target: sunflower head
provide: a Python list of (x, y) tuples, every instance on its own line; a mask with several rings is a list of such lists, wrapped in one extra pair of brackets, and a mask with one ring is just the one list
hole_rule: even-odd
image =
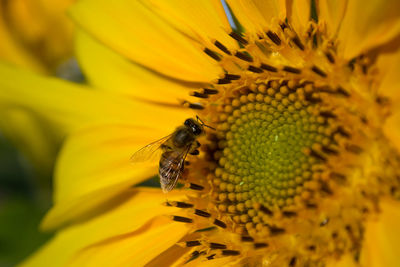
[(386, 140), (380, 126), (386, 118), (389, 104), (372, 86), (377, 71), (370, 56), (362, 55), (349, 61), (342, 58), (337, 47), (338, 40), (329, 36), (322, 24), (310, 20), (306, 31), (299, 33), (286, 20), (276, 20), (270, 27), (251, 33), (233, 31), (227, 34), (239, 44), (239, 49), (231, 50), (218, 40), (214, 40), (213, 45), (206, 46), (203, 51), (220, 65), (225, 72), (217, 79), (190, 94), (199, 100), (193, 103), (183, 102), (184, 106), (196, 110), (197, 114), (217, 130), (207, 130), (207, 135), (202, 141), (202, 153), (198, 158), (190, 158), (184, 180), (190, 188), (199, 191), (186, 202), (166, 202), (172, 206), (183, 208), (185, 215), (172, 216), (173, 220), (189, 224), (194, 232), (181, 244), (189, 248), (186, 260), (190, 261), (200, 257), (210, 260), (221, 257), (236, 256), (239, 263), (272, 263), (280, 265), (317, 265), (322, 259), (335, 258), (350, 252), (358, 260), (364, 233), (364, 221), (369, 214), (379, 211), (378, 199), (384, 195), (398, 196), (399, 180), (399, 156)]

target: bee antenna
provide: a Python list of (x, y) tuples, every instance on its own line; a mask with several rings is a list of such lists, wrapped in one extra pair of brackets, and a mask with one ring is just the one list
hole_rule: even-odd
[(201, 122), (202, 126), (209, 128), (213, 130), (217, 130), (215, 128), (205, 124), (200, 118), (197, 114), (196, 117), (196, 119)]

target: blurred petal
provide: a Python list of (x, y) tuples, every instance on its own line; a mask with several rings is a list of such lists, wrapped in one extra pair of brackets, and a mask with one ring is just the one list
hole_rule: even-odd
[[(380, 81), (378, 92), (382, 95), (390, 98), (393, 103), (397, 103), (400, 99), (400, 75), (399, 77), (400, 69), (400, 48), (396, 52), (390, 53), (380, 54), (377, 60), (377, 68), (379, 69)], [(400, 111), (398, 105), (394, 105), (394, 108)]]
[(310, 0), (292, 0), (287, 2), (287, 17), (297, 34), (301, 36), (305, 34), (308, 28), (308, 24), (310, 20), (311, 2)]
[(188, 229), (182, 223), (172, 222), (166, 218), (162, 221), (160, 220), (149, 225), (147, 229), (140, 230), (131, 234), (117, 237), (107, 240), (91, 246), (85, 249), (73, 258), (69, 265), (70, 266), (143, 266), (173, 245), (177, 242), (187, 233)]
[(368, 221), (366, 225), (365, 239), (363, 243), (361, 258), (361, 265), (369, 267), (378, 267), (382, 266), (389, 267), (395, 267), (400, 266), (400, 261), (399, 257), (400, 251), (400, 230), (399, 226), (400, 222), (400, 205), (398, 201), (387, 199), (380, 202), (381, 212), (375, 220)]
[[(370, 49), (383, 44), (398, 36), (400, 32), (400, 1), (396, 0), (388, 0), (384, 1), (378, 0), (365, 1), (361, 0), (348, 1), (348, 4), (346, 10), (340, 29), (338, 37), (340, 41), (339, 50), (343, 54), (345, 59), (351, 59)], [(336, 10), (341, 11), (342, 4), (339, 4), (340, 8)]]
[(160, 76), (130, 61), (101, 44), (85, 33), (79, 30), (76, 39), (76, 51), (78, 59), (89, 82), (98, 88), (105, 90), (123, 94), (129, 97), (134, 97), (149, 101), (164, 103), (178, 104), (178, 100), (188, 96), (188, 89), (182, 85)]
[(209, 40), (217, 40), (230, 49), (237, 49), (238, 45), (236, 41), (227, 34), (231, 31), (230, 25), (222, 5), (221, 1), (217, 0), (190, 1), (186, 0), (158, 1), (151, 0), (149, 4), (149, 7), (165, 19), (175, 27), (191, 37), (209, 45), (213, 45)]
[(71, 13), (73, 17), (83, 29), (116, 51), (129, 59), (156, 71), (185, 81), (208, 82), (216, 78), (221, 71), (217, 63), (204, 53), (201, 46), (169, 25), (161, 18), (139, 1), (117, 0), (110, 6), (109, 1), (101, 0), (85, 0), (79, 2), (72, 8)]
[[(157, 173), (157, 162), (131, 164), (130, 159), (131, 155), (144, 146), (172, 132), (172, 128), (162, 131), (152, 128), (140, 128), (125, 124), (104, 124), (83, 129), (72, 134), (66, 142), (60, 154), (55, 171), (55, 205), (48, 214), (43, 224), (43, 229), (51, 229), (79, 218), (92, 209), (130, 187), (149, 178)], [(181, 124), (183, 120), (178, 120), (179, 116), (169, 119), (170, 127)]]
[(227, 2), (232, 9), (233, 13), (238, 19), (240, 23), (244, 28), (246, 32), (255, 33), (262, 31), (266, 28), (270, 27), (271, 23), (274, 18), (283, 19), (286, 17), (286, 8), (285, 1), (281, 0), (273, 0), (269, 1), (257, 0), (227, 0)]
[(327, 24), (327, 28), (328, 32), (332, 37), (336, 36), (341, 24), (346, 11), (347, 5), (348, 0), (319, 0), (317, 8), (318, 14), (318, 18), (319, 22), (324, 22)]
[(399, 110), (396, 112), (386, 120), (383, 126), (383, 130), (385, 135), (394, 146), (400, 154), (400, 112)]
[[(65, 266), (77, 252), (86, 247), (102, 241), (108, 239), (126, 234), (134, 236), (143, 234), (147, 230), (153, 227), (171, 223), (171, 221), (166, 222), (161, 216), (170, 212), (174, 212), (175, 208), (168, 207), (163, 205), (165, 201), (166, 197), (159, 189), (143, 188), (134, 188), (122, 192), (117, 199), (103, 206), (103, 212), (97, 216), (90, 220), (85, 221), (79, 224), (65, 229), (61, 231), (48, 243), (23, 263), (20, 265), (29, 267), (40, 266)], [(168, 194), (168, 199), (182, 199), (183, 195), (181, 191), (175, 191)], [(188, 230), (181, 224), (179, 229), (170, 235)]]

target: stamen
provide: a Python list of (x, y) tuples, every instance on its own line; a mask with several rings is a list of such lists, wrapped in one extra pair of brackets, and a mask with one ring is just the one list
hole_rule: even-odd
[(274, 67), (264, 63), (262, 63), (260, 67), (265, 70), (266, 70), (270, 72), (277, 72), (278, 70), (278, 69)]
[(217, 219), (215, 219), (213, 223), (214, 224), (222, 228), (226, 228), (227, 226), (225, 223)]
[(221, 78), (223, 79), (218, 79), (217, 84), (227, 84), (231, 83), (231, 80), (229, 79)]
[(297, 261), (296, 257), (292, 257), (289, 263), (289, 266), (292, 267), (296, 265), (296, 259)]
[(183, 106), (188, 108), (196, 110), (201, 110), (205, 108), (199, 103), (191, 103), (187, 101), (184, 101), (183, 104)]
[(253, 242), (254, 240), (255, 239), (249, 236), (241, 236), (241, 241), (244, 242)]
[(204, 94), (212, 95), (217, 94), (218, 94), (219, 91), (215, 89), (211, 89), (205, 88), (203, 89), (202, 89)]
[(298, 36), (294, 36), (296, 37), (292, 38), (293, 43), (301, 50), (304, 51), (305, 48)]
[(281, 45), (281, 40), (277, 34), (271, 31), (269, 31), (266, 33), (270, 40), (276, 44), (277, 46)]
[(330, 63), (334, 64), (335, 62), (335, 60), (332, 54), (333, 53), (331, 53), (327, 51), (326, 53), (325, 51), (325, 56), (326, 56)]
[(201, 245), (200, 241), (196, 240), (194, 241), (186, 241), (186, 247), (190, 247), (199, 246)]
[(288, 66), (284, 66), (283, 69), (283, 71), (290, 72), (288, 73), (300, 74), (301, 72), (301, 70), (293, 67)]
[(227, 256), (235, 256), (240, 255), (240, 252), (236, 250), (222, 250), (222, 255)]
[(192, 183), (189, 183), (189, 187), (190, 189), (200, 191), (204, 189), (204, 187), (200, 185)]
[(245, 61), (249, 62), (253, 62), (253, 58), (247, 53), (245, 53), (237, 51), (235, 54), (236, 57)]
[(255, 249), (259, 249), (263, 248), (268, 247), (268, 243), (254, 243), (254, 245)]
[(241, 76), (240, 75), (232, 74), (225, 74), (224, 80), (225, 79), (232, 80), (236, 80), (240, 79)]
[(254, 66), (250, 65), (248, 68), (249, 71), (256, 73), (261, 73), (264, 71), (260, 68), (258, 68)]
[(214, 59), (214, 60), (219, 61), (221, 60), (220, 56), (215, 52), (209, 49), (210, 48), (205, 48), (203, 51), (209, 56)]
[(228, 55), (231, 55), (231, 53), (223, 44), (218, 41), (215, 41), (214, 44), (215, 46)]
[(314, 66), (311, 68), (313, 72), (314, 72), (320, 76), (325, 78), (326, 77), (327, 77), (326, 73), (321, 70), (321, 69), (316, 66)]
[(199, 216), (206, 217), (211, 217), (211, 214), (207, 212), (197, 209), (196, 208), (194, 214)]
[(190, 218), (179, 216), (173, 216), (172, 219), (173, 220), (178, 222), (191, 223), (194, 221)]
[(241, 35), (236, 32), (232, 31), (229, 35), (234, 39), (243, 45), (247, 45), (248, 43), (248, 41), (244, 39)]
[(213, 249), (225, 249), (228, 247), (224, 244), (216, 243), (210, 243), (210, 248)]
[(195, 91), (194, 91), (190, 93), (190, 95), (195, 97), (202, 98), (208, 98), (208, 96), (209, 95), (205, 94)]

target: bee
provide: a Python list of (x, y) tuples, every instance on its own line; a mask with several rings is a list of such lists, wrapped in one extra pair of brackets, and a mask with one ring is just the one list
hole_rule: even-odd
[(197, 120), (190, 118), (186, 119), (183, 125), (178, 127), (173, 133), (145, 146), (133, 154), (131, 158), (131, 162), (141, 162), (153, 159), (157, 151), (162, 152), (159, 161), (159, 174), (161, 187), (164, 193), (167, 193), (172, 190), (183, 173), (185, 160), (188, 153), (192, 155), (198, 155), (200, 144), (197, 140), (200, 136), (204, 134), (204, 126), (215, 130), (215, 129), (207, 125), (197, 116)]

